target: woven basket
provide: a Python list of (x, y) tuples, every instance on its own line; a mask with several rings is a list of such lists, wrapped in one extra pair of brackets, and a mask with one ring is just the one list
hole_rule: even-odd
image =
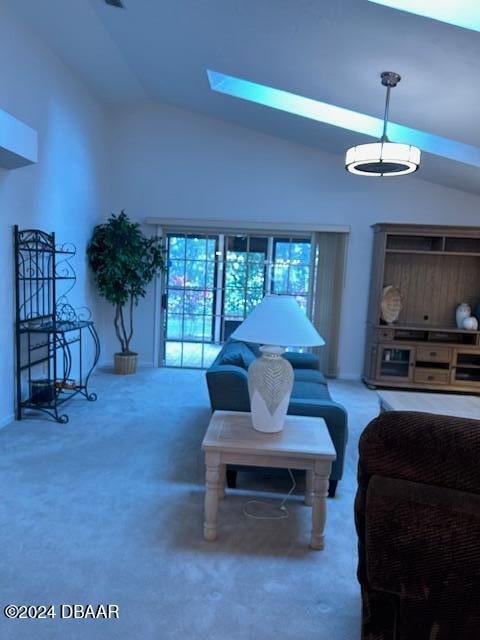
[(399, 288), (392, 286), (386, 286), (383, 290), (381, 305), (381, 318), (388, 324), (394, 323), (398, 319), (402, 306), (402, 298)]
[(115, 373), (122, 375), (128, 375), (136, 373), (137, 367), (138, 354), (134, 353), (128, 354), (119, 353), (115, 353), (114, 358), (114, 363)]

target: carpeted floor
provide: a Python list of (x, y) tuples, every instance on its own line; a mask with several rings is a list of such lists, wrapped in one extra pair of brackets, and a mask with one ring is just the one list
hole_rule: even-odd
[[(290, 485), (287, 471), (266, 476), (251, 473), (239, 474), (240, 488), (219, 505), (219, 541), (209, 544), (202, 539), (204, 468), (200, 445), (210, 414), (203, 371), (143, 369), (136, 377), (121, 378), (108, 372), (98, 372), (92, 384), (100, 399), (94, 404), (79, 399), (66, 406), (71, 422), (61, 425), (36, 417), (0, 430), (0, 553), (0, 640), (168, 640), (172, 639), (245, 640), (354, 640), (359, 637), (360, 599), (356, 576), (356, 538), (353, 521), (353, 501), (356, 488), (357, 440), (362, 429), (378, 411), (376, 395), (357, 382), (331, 382), (332, 395), (347, 407), (351, 421), (345, 475), (334, 500), (329, 500), (325, 551), (317, 552), (308, 549), (311, 510), (302, 503), (301, 491), (288, 502), (290, 518), (279, 521), (257, 521), (243, 516), (243, 504), (259, 494), (276, 501)], [(120, 608), (119, 620), (65, 619), (7, 620), (2, 611), (7, 604), (55, 605), (72, 604), (116, 603)]]

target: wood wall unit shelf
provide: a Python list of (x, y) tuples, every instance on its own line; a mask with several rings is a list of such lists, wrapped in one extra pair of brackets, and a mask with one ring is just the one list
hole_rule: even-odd
[[(445, 391), (480, 392), (480, 331), (469, 331), (455, 327), (455, 309), (460, 302), (468, 302), (473, 310), (480, 301), (480, 228), (425, 225), (375, 224), (374, 228), (374, 243), (368, 316), (364, 379), (367, 385)], [(402, 295), (403, 305), (397, 322), (388, 325), (381, 322), (381, 302), (383, 288), (389, 285), (398, 287)]]

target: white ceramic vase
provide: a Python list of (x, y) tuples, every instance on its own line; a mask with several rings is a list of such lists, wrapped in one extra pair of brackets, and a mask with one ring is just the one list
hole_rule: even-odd
[(282, 431), (287, 412), (293, 385), (294, 374), (291, 364), (281, 356), (285, 350), (281, 347), (269, 346), (264, 346), (260, 348), (262, 355), (251, 364), (248, 370), (248, 383), (253, 427), (259, 431), (270, 433)]
[(463, 328), (467, 330), (476, 331), (478, 330), (478, 321), (476, 317), (472, 316), (468, 317), (463, 320)]
[(456, 323), (458, 328), (463, 329), (463, 323), (465, 319), (471, 317), (471, 306), (467, 303), (462, 303), (457, 306), (456, 311)]

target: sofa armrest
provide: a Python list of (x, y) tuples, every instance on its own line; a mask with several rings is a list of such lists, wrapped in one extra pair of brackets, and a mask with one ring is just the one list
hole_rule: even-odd
[(345, 408), (341, 405), (331, 400), (297, 399), (292, 397), (289, 407), (288, 413), (291, 415), (300, 415), (324, 418), (326, 424), (337, 454), (337, 459), (332, 465), (331, 479), (339, 481), (343, 474), (345, 451), (348, 438), (348, 416)]
[(360, 474), (364, 484), (373, 475), (394, 478), (476, 493), (480, 493), (480, 466), (478, 462), (478, 453), (480, 449), (480, 421), (448, 416), (414, 412), (385, 412), (370, 422), (362, 434), (359, 442), (360, 458)]
[(285, 352), (283, 356), (292, 366), (295, 369), (299, 368), (304, 369), (312, 369), (319, 370), (319, 358), (315, 354), (307, 352), (303, 353), (299, 352)]
[(233, 365), (220, 365), (215, 367), (211, 367), (206, 373), (207, 383), (211, 407), (212, 411), (219, 410), (242, 411), (250, 411), (250, 403), (248, 391), (247, 375), (247, 371), (241, 367)]

